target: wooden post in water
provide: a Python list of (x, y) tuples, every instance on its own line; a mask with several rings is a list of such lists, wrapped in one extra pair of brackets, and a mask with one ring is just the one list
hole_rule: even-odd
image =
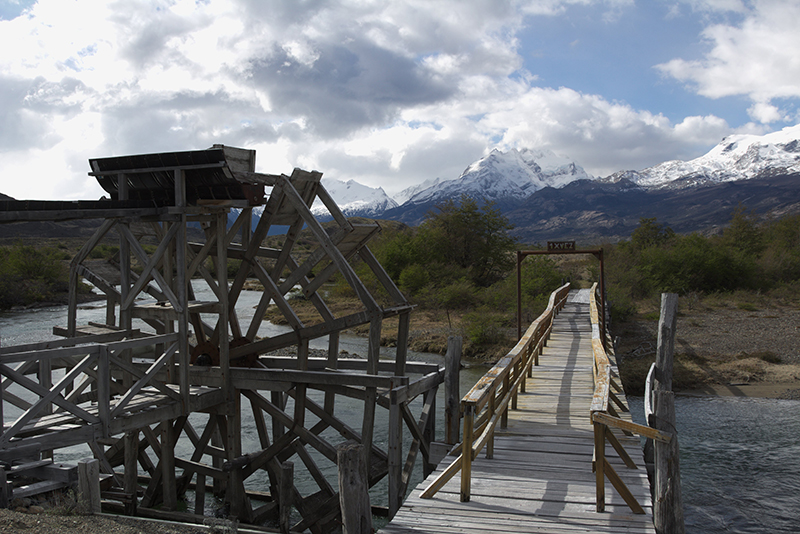
[(344, 534), (372, 534), (372, 515), (368, 489), (367, 469), (363, 451), (364, 446), (352, 440), (350, 440), (337, 446), (338, 482), (343, 531)]
[(294, 480), (294, 464), (291, 462), (284, 462), (281, 466), (279, 501), (279, 514), (280, 532), (283, 534), (289, 534), (291, 524), (290, 519), (293, 500)]
[(462, 338), (459, 336), (450, 336), (448, 339), (447, 351), (445, 357), (445, 376), (444, 380), (445, 394), (445, 443), (452, 445), (456, 444), (459, 440), (460, 412), (460, 399), (459, 384), (460, 364), (462, 352)]
[(677, 432), (675, 427), (676, 419), (672, 386), (674, 344), (677, 316), (678, 294), (662, 294), (661, 313), (658, 326), (658, 339), (653, 397), (654, 403), (654, 413), (649, 424), (656, 429), (672, 433), (673, 437), (667, 444), (659, 441), (654, 443), (655, 455), (654, 507), (654, 526), (658, 534), (685, 534), (685, 527), (682, 506)]

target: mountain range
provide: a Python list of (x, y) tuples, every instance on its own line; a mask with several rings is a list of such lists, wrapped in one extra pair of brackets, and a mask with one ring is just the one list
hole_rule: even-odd
[[(494, 203), (515, 227), (512, 233), (523, 244), (541, 243), (548, 240), (575, 240), (584, 245), (628, 238), (642, 218), (654, 217), (677, 232), (717, 233), (728, 223), (734, 210), (741, 205), (764, 218), (800, 213), (800, 125), (765, 135), (730, 135), (704, 155), (689, 161), (668, 161), (642, 170), (623, 170), (604, 177), (591, 176), (575, 161), (547, 150), (515, 149), (505, 152), (496, 149), (467, 167), (457, 178), (428, 180), (404, 190), (391, 199), (382, 188), (372, 188), (352, 180), (345, 182), (323, 177), (323, 184), (345, 215), (398, 221), (416, 226), (439, 204), (450, 199), (458, 201), (462, 195)], [(57, 224), (47, 221), (0, 225), (0, 238), (75, 235), (90, 233), (95, 224), (88, 220)], [(311, 208), (322, 222), (332, 217), (320, 202)]]
[(689, 161), (669, 161), (641, 170), (623, 170), (604, 177), (592, 177), (577, 162), (547, 150), (515, 149), (505, 152), (496, 149), (466, 168), (458, 178), (430, 180), (402, 191), (393, 200), (381, 189), (370, 188), (356, 183), (324, 179), (323, 183), (346, 215), (395, 220), (412, 225), (419, 224), (438, 203), (466, 195), (480, 201), (491, 201), (516, 226), (512, 233), (525, 244), (555, 239), (573, 239), (586, 243), (627, 238), (643, 217), (654, 217), (681, 233), (695, 232), (714, 233), (729, 222), (734, 209), (741, 204), (764, 218), (800, 213), (800, 125), (762, 136), (738, 134), (727, 137), (705, 155)]

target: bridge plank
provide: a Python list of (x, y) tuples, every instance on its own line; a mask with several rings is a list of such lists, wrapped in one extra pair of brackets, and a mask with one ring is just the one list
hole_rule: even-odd
[[(645, 511), (645, 515), (633, 514), (622, 498), (607, 483), (605, 513), (596, 513), (596, 481), (592, 468), (594, 441), (590, 412), (594, 389), (591, 332), (588, 304), (569, 302), (556, 319), (551, 337), (540, 358), (540, 365), (533, 368), (533, 378), (527, 378), (526, 392), (518, 395), (517, 409), (509, 412), (508, 427), (495, 432), (493, 459), (486, 459), (482, 452), (473, 462), (470, 502), (460, 503), (460, 475), (455, 475), (432, 499), (420, 499), (419, 494), (456, 458), (447, 456), (429, 477), (413, 490), (392, 521), (380, 531), (386, 534), (405, 534), (415, 532), (460, 533), (474, 532), (526, 534), (537, 533), (572, 534), (594, 532), (602, 533), (647, 534), (654, 533), (650, 495), (639, 439), (625, 436), (617, 430), (611, 430), (631, 457), (638, 461), (639, 469), (628, 469), (610, 445), (606, 449), (606, 457)], [(629, 412), (620, 412), (623, 419), (630, 420)], [(625, 393), (619, 393), (620, 402), (626, 403)]]

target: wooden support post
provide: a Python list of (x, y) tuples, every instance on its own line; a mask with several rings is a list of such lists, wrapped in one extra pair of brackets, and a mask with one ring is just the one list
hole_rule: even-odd
[(280, 532), (283, 534), (289, 534), (291, 523), (291, 514), (294, 492), (294, 471), (292, 462), (285, 462), (281, 464), (280, 479), (279, 504), (279, 516)]
[(219, 308), (217, 328), (219, 339), (220, 369), (223, 375), (223, 391), (227, 401), (233, 401), (235, 394), (233, 390), (232, 381), (230, 373), (229, 344), (229, 317), (230, 307), (227, 278), (227, 248), (225, 236), (226, 230), (226, 214), (218, 214), (215, 219), (216, 241), (217, 248), (216, 253), (217, 284), (219, 288)]
[[(366, 387), (365, 392), (364, 407), (362, 423), (362, 439), (364, 460), (368, 473), (370, 469), (372, 445), (374, 433), (375, 413), (377, 401), (377, 388), (373, 387)], [(378, 375), (378, 365), (380, 353), (381, 317), (377, 315), (371, 320), (368, 341), (368, 353), (366, 371), (368, 375)]]
[[(45, 389), (49, 391), (53, 387), (52, 376), (52, 361), (49, 359), (40, 359), (38, 362), (38, 377), (40, 385)], [(53, 458), (53, 449), (43, 450), (39, 453), (42, 459)], [(53, 414), (53, 407), (52, 403), (47, 403), (43, 408), (41, 412), (43, 414)], [(99, 414), (102, 420), (103, 415), (101, 411)]]
[(447, 351), (445, 357), (445, 376), (444, 380), (445, 396), (445, 443), (452, 445), (456, 444), (459, 439), (460, 413), (460, 404), (459, 378), (462, 350), (462, 338), (459, 336), (450, 336), (448, 339)]
[(388, 514), (390, 519), (396, 514), (402, 503), (403, 495), (399, 494), (402, 486), (402, 439), (403, 435), (402, 428), (401, 406), (398, 402), (396, 393), (390, 392), (389, 420), (387, 461), (388, 465)]
[[(438, 388), (434, 388), (427, 391), (423, 394), (423, 405), (430, 404), (427, 420), (422, 431), (422, 449), (428, 451), (427, 457), (423, 454), (423, 477), (426, 478), (429, 474), (435, 470), (436, 465), (431, 462), (430, 452), (431, 448), (431, 443), (435, 441), (436, 415), (436, 392)], [(404, 481), (404, 487), (407, 487), (408, 481)]]
[(101, 506), (100, 483), (99, 477), (100, 471), (100, 462), (96, 459), (83, 459), (78, 462), (78, 476), (80, 500), (87, 512), (92, 514), (101, 512)]
[(174, 442), (175, 444), (173, 421), (168, 419), (161, 424), (161, 454), (160, 458), (163, 496), (163, 508), (168, 511), (173, 511), (177, 509), (177, 497), (175, 471)]
[(471, 475), (472, 461), (472, 453), (474, 418), (475, 408), (473, 404), (466, 404), (464, 407), (464, 429), (462, 447), (461, 487), (460, 498), (460, 502), (469, 502), (470, 498)]
[(672, 433), (673, 437), (667, 444), (656, 440), (654, 444), (655, 458), (654, 525), (658, 534), (683, 534), (685, 530), (681, 492), (678, 439), (675, 422), (674, 394), (670, 391), (655, 391), (655, 428)]
[(408, 344), (408, 340), (410, 325), (410, 313), (406, 312), (401, 314), (399, 317), (397, 341), (395, 364), (395, 376), (404, 376), (407, 358)]
[[(189, 327), (188, 294), (187, 286), (189, 282), (186, 277), (187, 261), (186, 253), (187, 241), (187, 219), (185, 210), (181, 210), (179, 226), (175, 238), (175, 293), (182, 311), (178, 317), (178, 344), (179, 348), (178, 355), (177, 381), (179, 387), (182, 403), (182, 415), (188, 414), (189, 408), (189, 363), (190, 359), (189, 350)], [(175, 170), (175, 177), (176, 205), (183, 209), (186, 205), (185, 171)]]
[[(330, 369), (338, 369), (339, 337), (339, 331), (329, 334), (329, 343), (327, 361), (327, 367)], [(335, 406), (335, 393), (326, 391), (324, 399), (324, 411), (330, 415), (333, 415)]]
[(125, 513), (132, 516), (136, 514), (138, 499), (137, 495), (138, 485), (138, 467), (137, 463), (138, 457), (138, 431), (130, 431), (125, 433), (124, 438), (124, 468), (123, 491), (131, 496), (131, 501), (125, 505)]
[(98, 415), (101, 421), (102, 429), (102, 436), (105, 438), (109, 437), (110, 412), (111, 382), (112, 379), (110, 371), (109, 351), (107, 345), (101, 345), (99, 348), (100, 352), (98, 357), (97, 378), (97, 389), (98, 397), (97, 401), (98, 409)]
[[(209, 424), (214, 424), (216, 428), (214, 430), (211, 437), (211, 443), (213, 447), (220, 449), (224, 449), (225, 447), (221, 429), (219, 423), (221, 416), (212, 415), (215, 421), (212, 423), (210, 420)], [(226, 480), (214, 476), (213, 481), (213, 494), (218, 497), (223, 496), (226, 490), (227, 485)], [(225, 460), (215, 455), (212, 458), (212, 466), (220, 471)], [(222, 425), (226, 433), (227, 431), (227, 425)]]
[(337, 455), (339, 490), (339, 496), (344, 534), (372, 534), (372, 519), (366, 463), (364, 461), (363, 445), (351, 440), (337, 446)]
[[(511, 386), (512, 382), (511, 377), (512, 379), (513, 368), (508, 371), (508, 372), (503, 379), (503, 397), (507, 397), (510, 393)], [(503, 429), (507, 428), (508, 424), (508, 414), (509, 410), (507, 405), (503, 410), (501, 417), (500, 427)], [(512, 397), (512, 401), (514, 405), (514, 408), (516, 408), (516, 393)]]
[(676, 418), (672, 386), (674, 341), (676, 330), (678, 294), (662, 294), (661, 313), (659, 324), (653, 397), (654, 413), (649, 424), (656, 429), (672, 433), (673, 437), (668, 443), (654, 442), (655, 473), (653, 486), (654, 508), (653, 507), (654, 525), (658, 534), (683, 534), (685, 530), (681, 493), (678, 438), (676, 427)]
[(203, 516), (205, 511), (205, 499), (206, 481), (206, 477), (204, 474), (198, 473), (196, 477), (195, 494), (195, 515)]
[(676, 332), (677, 314), (678, 294), (662, 294), (661, 311), (658, 327), (658, 337), (656, 359), (656, 368), (655, 375), (656, 381), (654, 389), (661, 390), (672, 391), (674, 341)]
[[(496, 416), (497, 408), (497, 391), (493, 391), (489, 398), (487, 406), (487, 418), (489, 422)], [(492, 429), (486, 442), (486, 452), (485, 457), (488, 459), (493, 459), (494, 445), (494, 429)], [(501, 413), (501, 422), (503, 417)]]
[(8, 485), (6, 470), (0, 465), (0, 508), (4, 509), (8, 508), (10, 501), (10, 489)]
[(605, 512), (605, 493), (604, 489), (605, 477), (605, 438), (606, 426), (601, 423), (594, 423), (594, 439), (595, 443), (594, 450), (595, 450), (594, 465), (596, 481), (596, 512)]

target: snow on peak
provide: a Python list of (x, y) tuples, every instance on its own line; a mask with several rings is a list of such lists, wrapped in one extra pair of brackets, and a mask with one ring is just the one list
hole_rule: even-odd
[(410, 194), (406, 194), (411, 188), (403, 192), (405, 202), (417, 204), (447, 198), (458, 197), (463, 194), (473, 197), (494, 201), (500, 201), (509, 199), (520, 200), (545, 187), (554, 187), (559, 188), (575, 180), (594, 178), (571, 160), (557, 155), (550, 150), (512, 149), (506, 153), (494, 148), (488, 155), (468, 166), (457, 179), (444, 181), (437, 180), (429, 185), (423, 184), (414, 189)]
[(604, 181), (615, 181), (623, 174), (637, 185), (650, 188), (685, 187), (707, 183), (715, 183), (756, 178), (761, 173), (767, 171), (800, 172), (800, 124), (762, 136), (745, 134), (738, 134), (727, 136), (706, 154), (690, 161), (668, 161), (640, 171), (621, 171), (604, 179)]
[[(324, 178), (322, 184), (336, 203), (345, 216), (361, 216), (365, 217), (378, 216), (388, 209), (397, 207), (397, 203), (389, 197), (381, 187), (373, 188), (359, 183), (353, 180), (343, 181), (328, 178)], [(329, 218), (330, 214), (322, 202), (317, 200), (312, 207), (312, 212), (316, 217)]]

